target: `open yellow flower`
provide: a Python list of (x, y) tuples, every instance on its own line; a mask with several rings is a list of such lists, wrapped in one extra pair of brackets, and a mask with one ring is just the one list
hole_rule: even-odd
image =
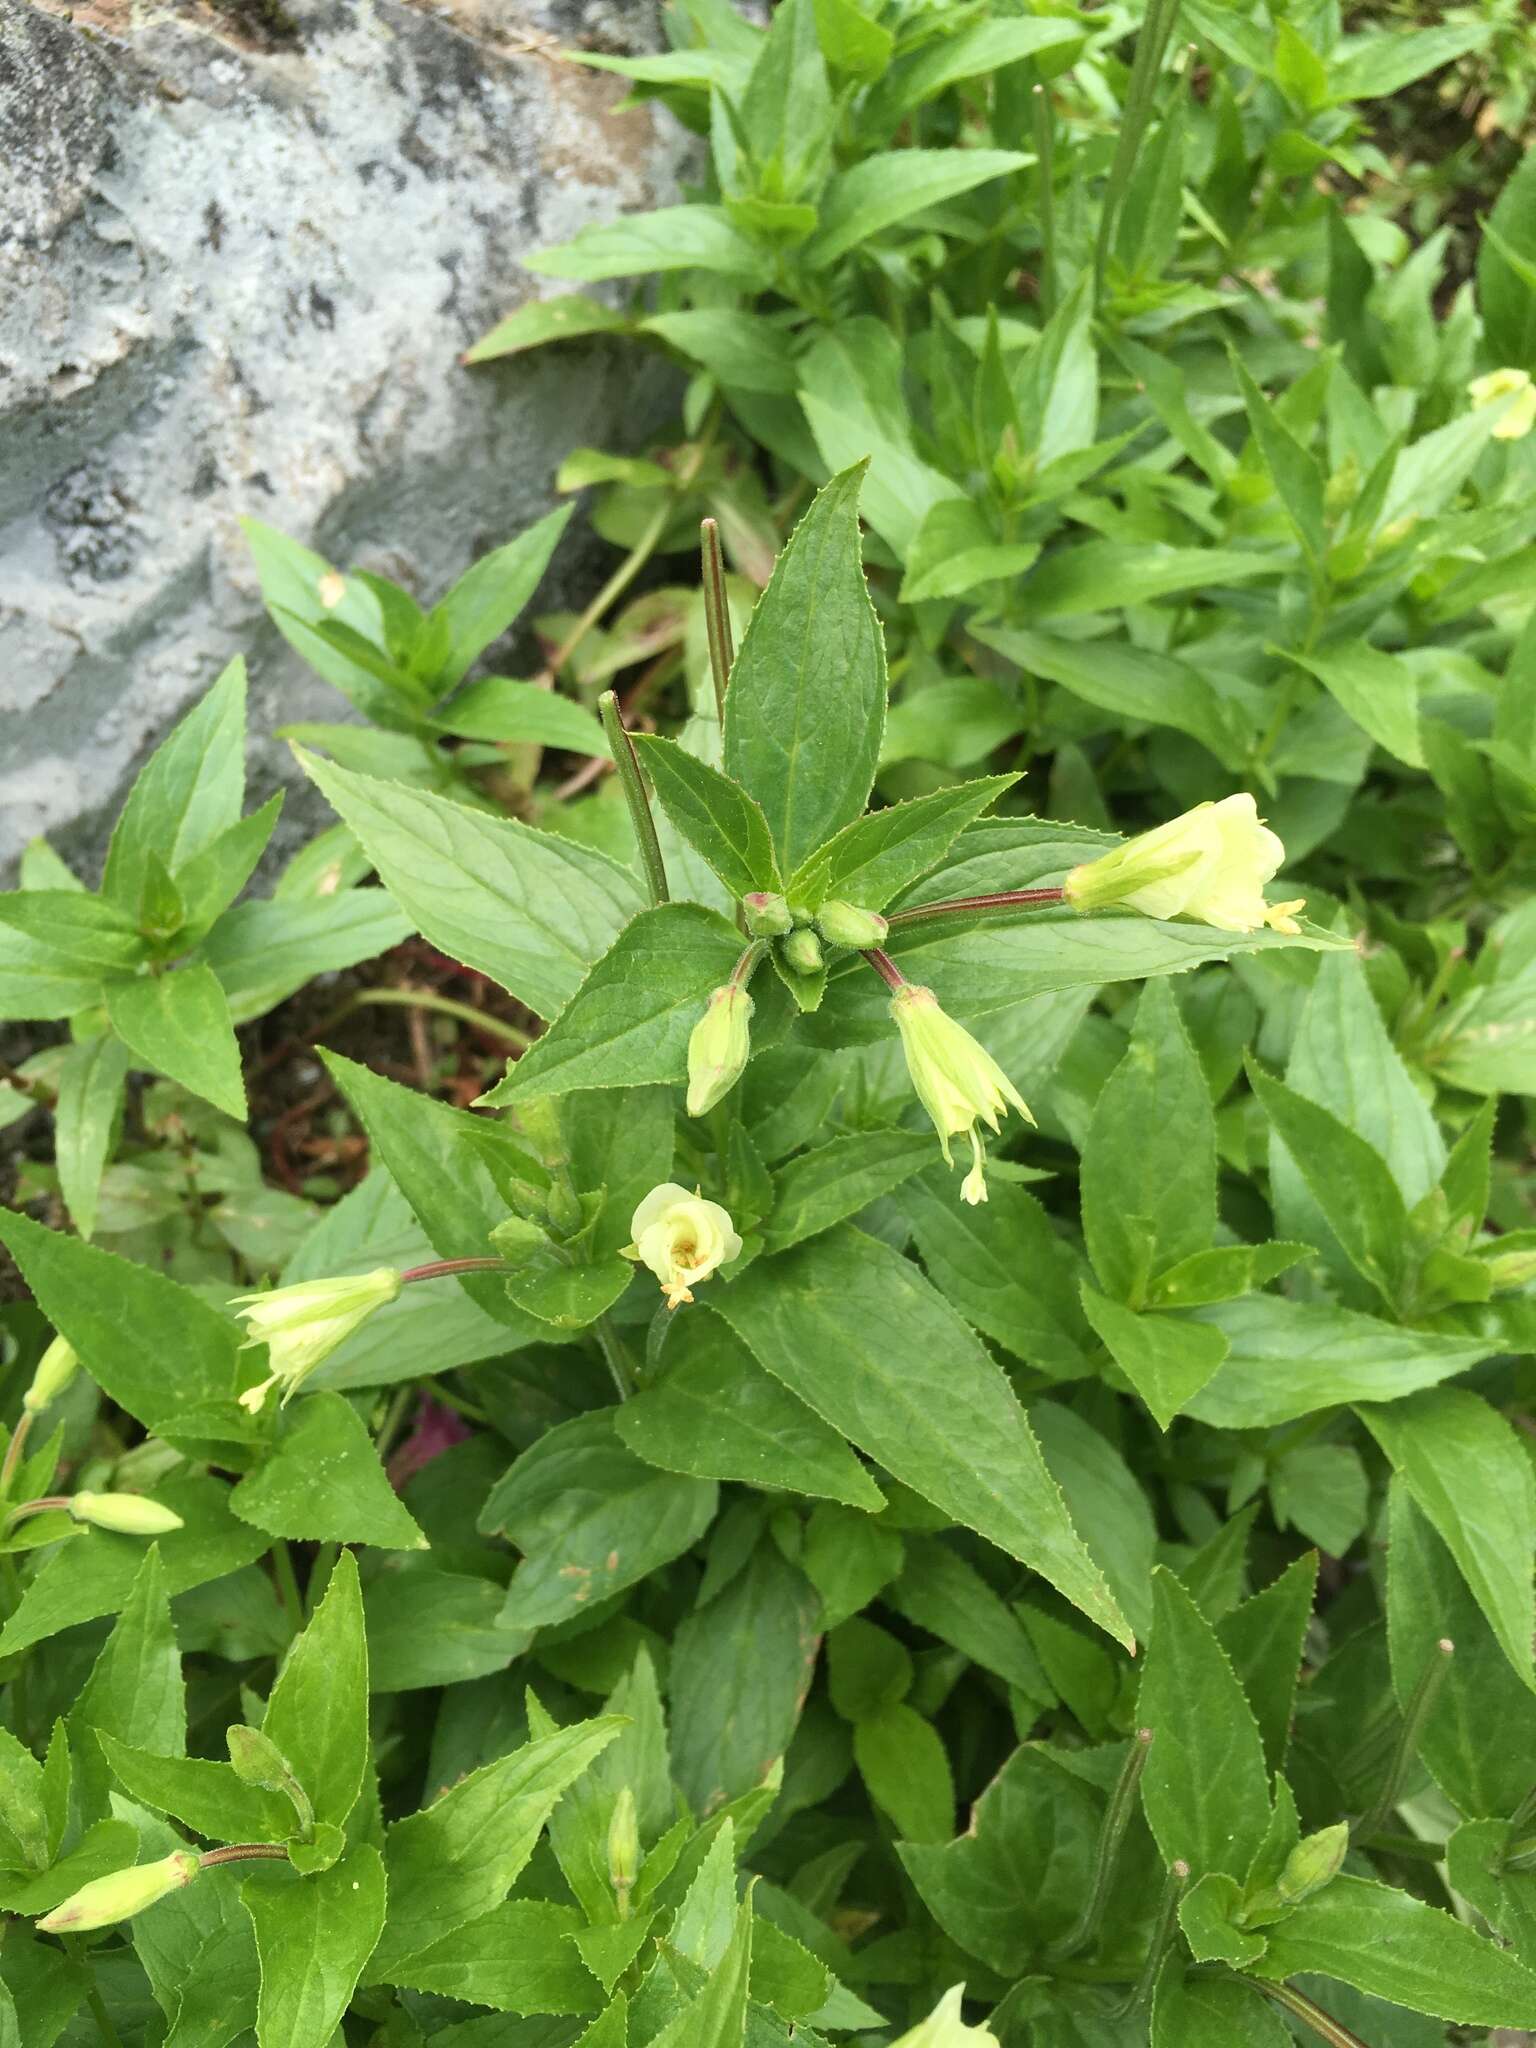
[(690, 1289), (739, 1256), (743, 1245), (725, 1208), (676, 1183), (664, 1183), (653, 1189), (637, 1206), (632, 1219), (633, 1241), (623, 1254), (645, 1265), (657, 1278), (670, 1309), (694, 1299)]
[(249, 1331), (246, 1348), (261, 1343), (268, 1345), (269, 1379), (239, 1395), (241, 1405), (255, 1414), (273, 1387), (281, 1387), (284, 1402), (341, 1342), (382, 1306), (398, 1297), (402, 1276), (395, 1269), (381, 1268), (367, 1274), (308, 1281), (234, 1299)]
[(946, 1163), (952, 1163), (950, 1137), (965, 1136), (970, 1144), (973, 1163), (961, 1186), (962, 1199), (973, 1206), (987, 1200), (984, 1172), (985, 1152), (978, 1125), (982, 1121), (996, 1134), (1001, 1116), (1011, 1104), (1028, 1123), (1035, 1121), (1021, 1095), (986, 1049), (942, 1009), (930, 988), (907, 982), (895, 990), (889, 1007), (899, 1029), (911, 1081), (939, 1136)]
[(1270, 907), (1262, 892), (1285, 860), (1284, 843), (1259, 820), (1254, 797), (1245, 791), (1214, 803), (1207, 802), (1069, 872), (1064, 885), (1067, 902), (1084, 911), (1111, 906), (1126, 907), (1161, 920), (1185, 915), (1226, 931), (1249, 932), (1268, 926), (1295, 933), (1294, 915), (1305, 899)]

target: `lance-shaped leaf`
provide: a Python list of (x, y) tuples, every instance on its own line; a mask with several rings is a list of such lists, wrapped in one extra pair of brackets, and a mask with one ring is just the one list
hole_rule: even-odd
[(169, 973), (107, 983), (107, 1009), (114, 1030), (137, 1058), (241, 1121), (246, 1117), (246, 1100), (239, 1053), (226, 994), (212, 967), (203, 962), (194, 962)]
[(244, 791), (246, 680), (244, 662), (237, 657), (162, 743), (140, 773), (113, 830), (104, 873), (103, 893), (131, 913), (137, 910), (146, 859), (156, 853), (172, 873), (201, 852), (238, 819)]
[(287, 1759), (313, 1805), (316, 1822), (341, 1827), (361, 1791), (369, 1756), (367, 1716), (367, 1654), (357, 1565), (345, 1549), (337, 1560), (323, 1598), (306, 1628), (290, 1650), (271, 1693), (261, 1731)]
[(724, 768), (762, 805), (781, 860), (792, 869), (865, 808), (878, 759), (885, 714), (886, 674), (882, 636), (863, 576), (857, 506), (863, 463), (835, 476), (819, 493), (787, 544), (755, 609), (732, 669), (724, 732)]
[(363, 1968), (378, 1939), (385, 1920), (386, 1882), (382, 1858), (372, 1843), (360, 1843), (327, 1871), (303, 1877), (280, 1871), (264, 1871), (246, 1881), (240, 1897), (254, 1927), (261, 1971), (256, 2033), (260, 2048), (303, 2048), (332, 2041)]
[(752, 891), (778, 890), (781, 884), (768, 823), (760, 805), (733, 779), (686, 752), (676, 741), (638, 733), (633, 740), (661, 805), (680, 834), (708, 861), (729, 891), (738, 898)]
[(938, 866), (961, 832), (1019, 778), (1011, 775), (978, 778), (870, 813), (846, 826), (795, 870), (787, 889), (791, 902), (815, 910), (827, 899), (847, 900), (862, 908), (880, 911), (899, 893)]
[(546, 1034), (518, 1060), (501, 1083), (480, 1100), (482, 1106), (585, 1089), (685, 1080), (688, 1038), (703, 1012), (711, 990), (727, 981), (743, 946), (741, 935), (719, 914), (695, 903), (680, 902), (657, 906), (637, 916), (595, 966)]
[(430, 680), (442, 691), (460, 681), (481, 652), (510, 627), (531, 598), (568, 523), (573, 507), (559, 507), (507, 544), (479, 558), (438, 603), (425, 623), (428, 633), (436, 626), (445, 636), (449, 652)]

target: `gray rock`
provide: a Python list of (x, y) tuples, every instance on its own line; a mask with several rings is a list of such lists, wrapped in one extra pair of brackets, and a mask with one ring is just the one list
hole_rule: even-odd
[[(654, 0), (457, 0), (433, 10), (389, 0), (93, 0), (64, 18), (17, 0), (0, 0), (0, 872), (39, 831), (92, 856), (126, 782), (149, 748), (236, 651), (252, 662), (254, 734), (290, 718), (347, 716), (344, 703), (301, 666), (265, 623), (237, 517), (254, 513), (340, 562), (375, 567), (431, 600), (474, 558), (548, 509), (554, 466), (577, 443), (634, 445), (667, 402), (668, 372), (618, 347), (582, 343), (471, 372), (457, 364), (464, 346), (542, 285), (518, 258), (594, 219), (666, 201), (688, 156), (689, 138), (655, 108), (615, 113), (624, 82), (563, 60), (563, 46), (648, 47), (658, 42)], [(255, 740), (256, 786), (291, 775), (283, 748)], [(581, 576), (581, 540), (571, 534), (542, 603)]]

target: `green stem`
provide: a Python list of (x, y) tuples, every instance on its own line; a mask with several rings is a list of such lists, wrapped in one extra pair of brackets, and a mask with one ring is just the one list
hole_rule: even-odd
[(462, 1002), (425, 990), (381, 988), (357, 992), (350, 998), (348, 1009), (365, 1006), (396, 1006), (422, 1009), (459, 1020), (526, 1050), (534, 1041), (532, 1035), (515, 1026)]
[(279, 1538), (272, 1546), (271, 1553), (277, 1588), (294, 1637), (301, 1633), (305, 1624), (304, 1608), (294, 1569), (291, 1553), (285, 1540)]
[(734, 658), (732, 631), (718, 523), (714, 517), (706, 517), (701, 524), (704, 605), (712, 676), (718, 719), (723, 731), (727, 689)]
[(1368, 2048), (1362, 2039), (1303, 1994), (1286, 1984), (1272, 1983), (1246, 1976), (1242, 1979), (1302, 2022), (1331, 2048)]
[(82, 1964), (88, 1975), (86, 2002), (102, 2041), (109, 2048), (123, 2048), (122, 2039), (110, 2015), (95, 1980), (93, 1963), (89, 1949), (79, 1936), (63, 1936), (64, 1944), (67, 1951), (76, 1962)]
[(71, 1503), (70, 1496), (57, 1495), (37, 1498), (20, 1504), (8, 1512), (3, 1525), (7, 1531), (22, 1520), (45, 1512), (70, 1509)]
[(1139, 1785), (1153, 1739), (1153, 1730), (1146, 1728), (1137, 1729), (1121, 1772), (1105, 1812), (1098, 1839), (1096, 1858), (1089, 1892), (1075, 1925), (1052, 1953), (1053, 1959), (1066, 1960), (1088, 1945), (1097, 1933), (1118, 1865), (1121, 1848), (1136, 1805)]
[(33, 1419), (32, 1411), (24, 1410), (19, 1417), (6, 1449), (4, 1460), (0, 1467), (0, 1502), (8, 1498), (17, 1468), (23, 1454)]
[(1399, 1801), (1427, 1719), (1448, 1672), (1455, 1648), (1449, 1637), (1439, 1639), (1416, 1685), (1404, 1717), (1402, 1729), (1386, 1776), (1374, 1803), (1351, 1830), (1352, 1839), (1364, 1839), (1381, 1832)]
[(1043, 83), (1035, 83), (1031, 95), (1039, 193), (1038, 222), (1041, 245), (1041, 264), (1039, 282), (1039, 301), (1042, 320), (1048, 320), (1055, 306), (1056, 282), (1054, 191), (1054, 122), (1050, 95)]
[(610, 1315), (606, 1312), (597, 1318), (593, 1326), (620, 1401), (627, 1401), (635, 1390), (635, 1374), (627, 1348), (618, 1334)]
[(664, 904), (670, 900), (666, 872), (648, 796), (633, 744), (623, 723), (615, 693), (609, 689), (598, 698), (598, 709), (613, 755), (630, 814), (653, 906)]
[(486, 1410), (446, 1387), (440, 1379), (429, 1376), (420, 1383), (423, 1389), (443, 1405), (470, 1422), (483, 1426), (488, 1424), (490, 1419)]
[(1190, 1874), (1189, 1865), (1179, 1858), (1170, 1866), (1151, 1941), (1138, 1980), (1127, 1997), (1116, 2010), (1115, 2017), (1125, 2017), (1150, 2000), (1166, 1952), (1175, 1929), (1178, 1906)]

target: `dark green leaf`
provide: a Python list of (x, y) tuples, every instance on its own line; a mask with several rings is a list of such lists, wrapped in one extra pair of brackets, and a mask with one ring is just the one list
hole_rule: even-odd
[(1080, 1291), (1085, 1315), (1113, 1358), (1164, 1431), (1218, 1371), (1227, 1356), (1228, 1342), (1221, 1329), (1173, 1315), (1153, 1312), (1140, 1314), (1096, 1292), (1084, 1282)]
[(230, 1499), (234, 1513), (275, 1537), (292, 1540), (368, 1544), (399, 1551), (426, 1548), (426, 1539), (388, 1481), (367, 1430), (350, 1403), (339, 1394), (322, 1390), (309, 1394), (282, 1414), (274, 1453), (238, 1483)]
[(978, 778), (904, 803), (897, 803), (854, 820), (798, 866), (786, 887), (791, 901), (814, 911), (829, 899), (852, 902), (857, 907), (880, 912), (898, 894), (937, 867), (961, 832), (1017, 781), (1010, 775)]
[(342, 1827), (357, 1800), (369, 1761), (367, 1713), (368, 1676), (361, 1596), (355, 1559), (344, 1549), (336, 1561), (322, 1599), (304, 1631), (290, 1649), (271, 1694), (260, 1730), (287, 1759), (312, 1804), (317, 1822)]
[(780, 879), (768, 823), (761, 806), (736, 782), (667, 739), (637, 733), (633, 742), (660, 802), (676, 829), (712, 866), (729, 892), (737, 898), (753, 891), (778, 891)]

